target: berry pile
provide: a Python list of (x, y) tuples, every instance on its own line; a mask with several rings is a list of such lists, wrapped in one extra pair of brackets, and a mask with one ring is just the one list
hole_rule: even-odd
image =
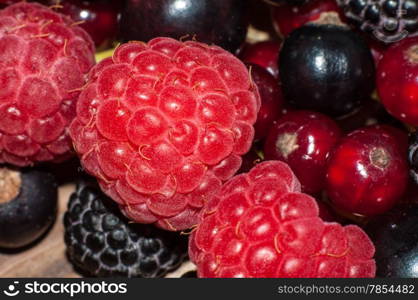
[(86, 276), (161, 277), (176, 269), (189, 257), (197, 268), (183, 277), (416, 277), (417, 246), (418, 136), (418, 3), (414, 0), (253, 0), (145, 1), (77, 0), (4, 1), (0, 3), (0, 169), (0, 248), (27, 248), (38, 245), (54, 223), (57, 207), (57, 186), (69, 181), (78, 185), (70, 198), (64, 219), (65, 237), (68, 257), (77, 271)]

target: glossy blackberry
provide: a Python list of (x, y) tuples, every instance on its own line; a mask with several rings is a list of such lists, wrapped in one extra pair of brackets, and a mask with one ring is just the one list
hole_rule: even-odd
[(408, 36), (414, 36), (418, 35), (418, 2), (415, 0), (336, 0), (344, 10), (346, 16), (349, 19), (362, 30), (370, 33), (379, 40), (386, 43), (391, 43), (399, 41)]
[(75, 192), (71, 195), (67, 211), (64, 217), (65, 235), (68, 256), (78, 270), (93, 276), (104, 277), (160, 277), (180, 266), (186, 256), (187, 250), (187, 239), (178, 233), (169, 232), (158, 229), (152, 225), (147, 225), (130, 223), (118, 210), (110, 200), (92, 183), (85, 181), (80, 181)]
[(413, 180), (418, 184), (418, 132), (414, 132), (410, 134), (409, 139), (408, 158), (410, 166), (410, 173)]

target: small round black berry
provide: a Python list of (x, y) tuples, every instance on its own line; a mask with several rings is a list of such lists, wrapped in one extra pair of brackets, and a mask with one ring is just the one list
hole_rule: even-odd
[(376, 251), (375, 257), (377, 270), (376, 273), (377, 277), (410, 278), (418, 278), (418, 203), (401, 206), (388, 212), (384, 215), (375, 218), (370, 220), (366, 228), (367, 232), (375, 245)]
[(57, 184), (55, 178), (51, 173), (37, 169), (24, 169), (20, 170), (4, 167), (0, 167), (0, 248), (20, 248), (28, 245), (42, 236), (54, 222), (57, 209), (57, 196), (58, 198)]
[(345, 27), (332, 25), (305, 25), (293, 31), (284, 42), (279, 59), (280, 77), (284, 96), (286, 100), (299, 109), (312, 110), (335, 116), (341, 116), (352, 112), (364, 100), (368, 99), (374, 88), (375, 67), (372, 55), (368, 46), (358, 35)]

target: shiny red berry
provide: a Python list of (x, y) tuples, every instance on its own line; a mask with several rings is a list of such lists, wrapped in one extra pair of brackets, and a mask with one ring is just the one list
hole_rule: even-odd
[(289, 4), (272, 7), (272, 18), (273, 24), (278, 34), (285, 37), (293, 30), (302, 26), (309, 22), (327, 19), (332, 21), (334, 20), (343, 19), (343, 15), (335, 0), (317, 0), (315, 1), (311, 1), (301, 6), (296, 6)]
[(327, 185), (326, 189), (329, 197), (333, 204), (344, 211), (368, 216), (383, 213), (395, 205), (405, 192), (408, 180), (408, 169), (406, 159), (406, 151), (404, 142), (406, 138), (405, 134), (399, 130), (385, 126), (374, 126), (356, 130), (344, 137), (330, 156), (326, 177)]
[(265, 68), (273, 75), (277, 78), (279, 73), (278, 66), (279, 51), (281, 44), (276, 41), (265, 41), (246, 45), (240, 55), (241, 60), (248, 63), (253, 63)]
[(418, 120), (418, 37), (403, 39), (389, 48), (384, 55), (378, 66), (377, 75), (377, 87), (379, 96), (382, 102), (388, 111), (397, 118), (411, 125), (418, 126)]
[(340, 129), (334, 121), (328, 117), (319, 113), (308, 111), (291, 111), (279, 119), (272, 127), (269, 132), (264, 145), (264, 150), (266, 159), (271, 160), (280, 160), (286, 162), (292, 168), (302, 185), (302, 192), (314, 194), (319, 192), (324, 188), (326, 167), (326, 160), (330, 152), (339, 140), (341, 133)]
[(261, 102), (261, 106), (257, 116), (257, 120), (254, 126), (255, 130), (255, 139), (258, 140), (264, 139), (267, 135), (268, 131), (273, 124), (274, 121), (279, 117), (284, 101), (280, 87), (276, 79), (267, 71), (258, 65), (252, 64), (248, 64), (248, 66), (251, 71), (251, 78), (257, 87), (260, 94)]

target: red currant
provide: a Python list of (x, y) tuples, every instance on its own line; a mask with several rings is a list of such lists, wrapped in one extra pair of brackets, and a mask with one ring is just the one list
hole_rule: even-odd
[(374, 126), (360, 129), (352, 132), (343, 138), (330, 156), (326, 176), (326, 189), (331, 202), (340, 209), (349, 212), (368, 216), (383, 213), (395, 205), (405, 192), (408, 180), (408, 168), (406, 160), (406, 134), (395, 128), (387, 126)]
[(414, 37), (405, 39), (395, 44), (388, 49), (379, 63), (377, 73), (377, 88), (379, 96), (383, 104), (390, 113), (397, 118), (411, 125), (418, 126), (418, 37)]
[(324, 188), (326, 167), (326, 160), (330, 152), (339, 140), (341, 133), (339, 128), (333, 120), (323, 114), (307, 111), (291, 111), (279, 119), (270, 130), (264, 145), (264, 150), (266, 159), (273, 160), (280, 160), (286, 162), (292, 169), (300, 181), (302, 186), (302, 191), (312, 194), (318, 193)]
[(265, 138), (269, 129), (275, 120), (279, 117), (283, 104), (283, 96), (279, 85), (274, 77), (268, 72), (260, 66), (253, 64), (248, 64), (249, 68), (251, 71), (251, 78), (256, 85), (259, 91), (261, 100), (261, 106), (257, 116), (257, 120), (254, 126), (255, 130), (255, 139), (260, 140)]
[(256, 64), (266, 69), (273, 75), (277, 78), (279, 73), (278, 68), (278, 64), (279, 52), (281, 44), (276, 41), (265, 41), (263, 42), (259, 42), (254, 44), (250, 44), (246, 45), (240, 55), (241, 60), (245, 62), (250, 63)]

